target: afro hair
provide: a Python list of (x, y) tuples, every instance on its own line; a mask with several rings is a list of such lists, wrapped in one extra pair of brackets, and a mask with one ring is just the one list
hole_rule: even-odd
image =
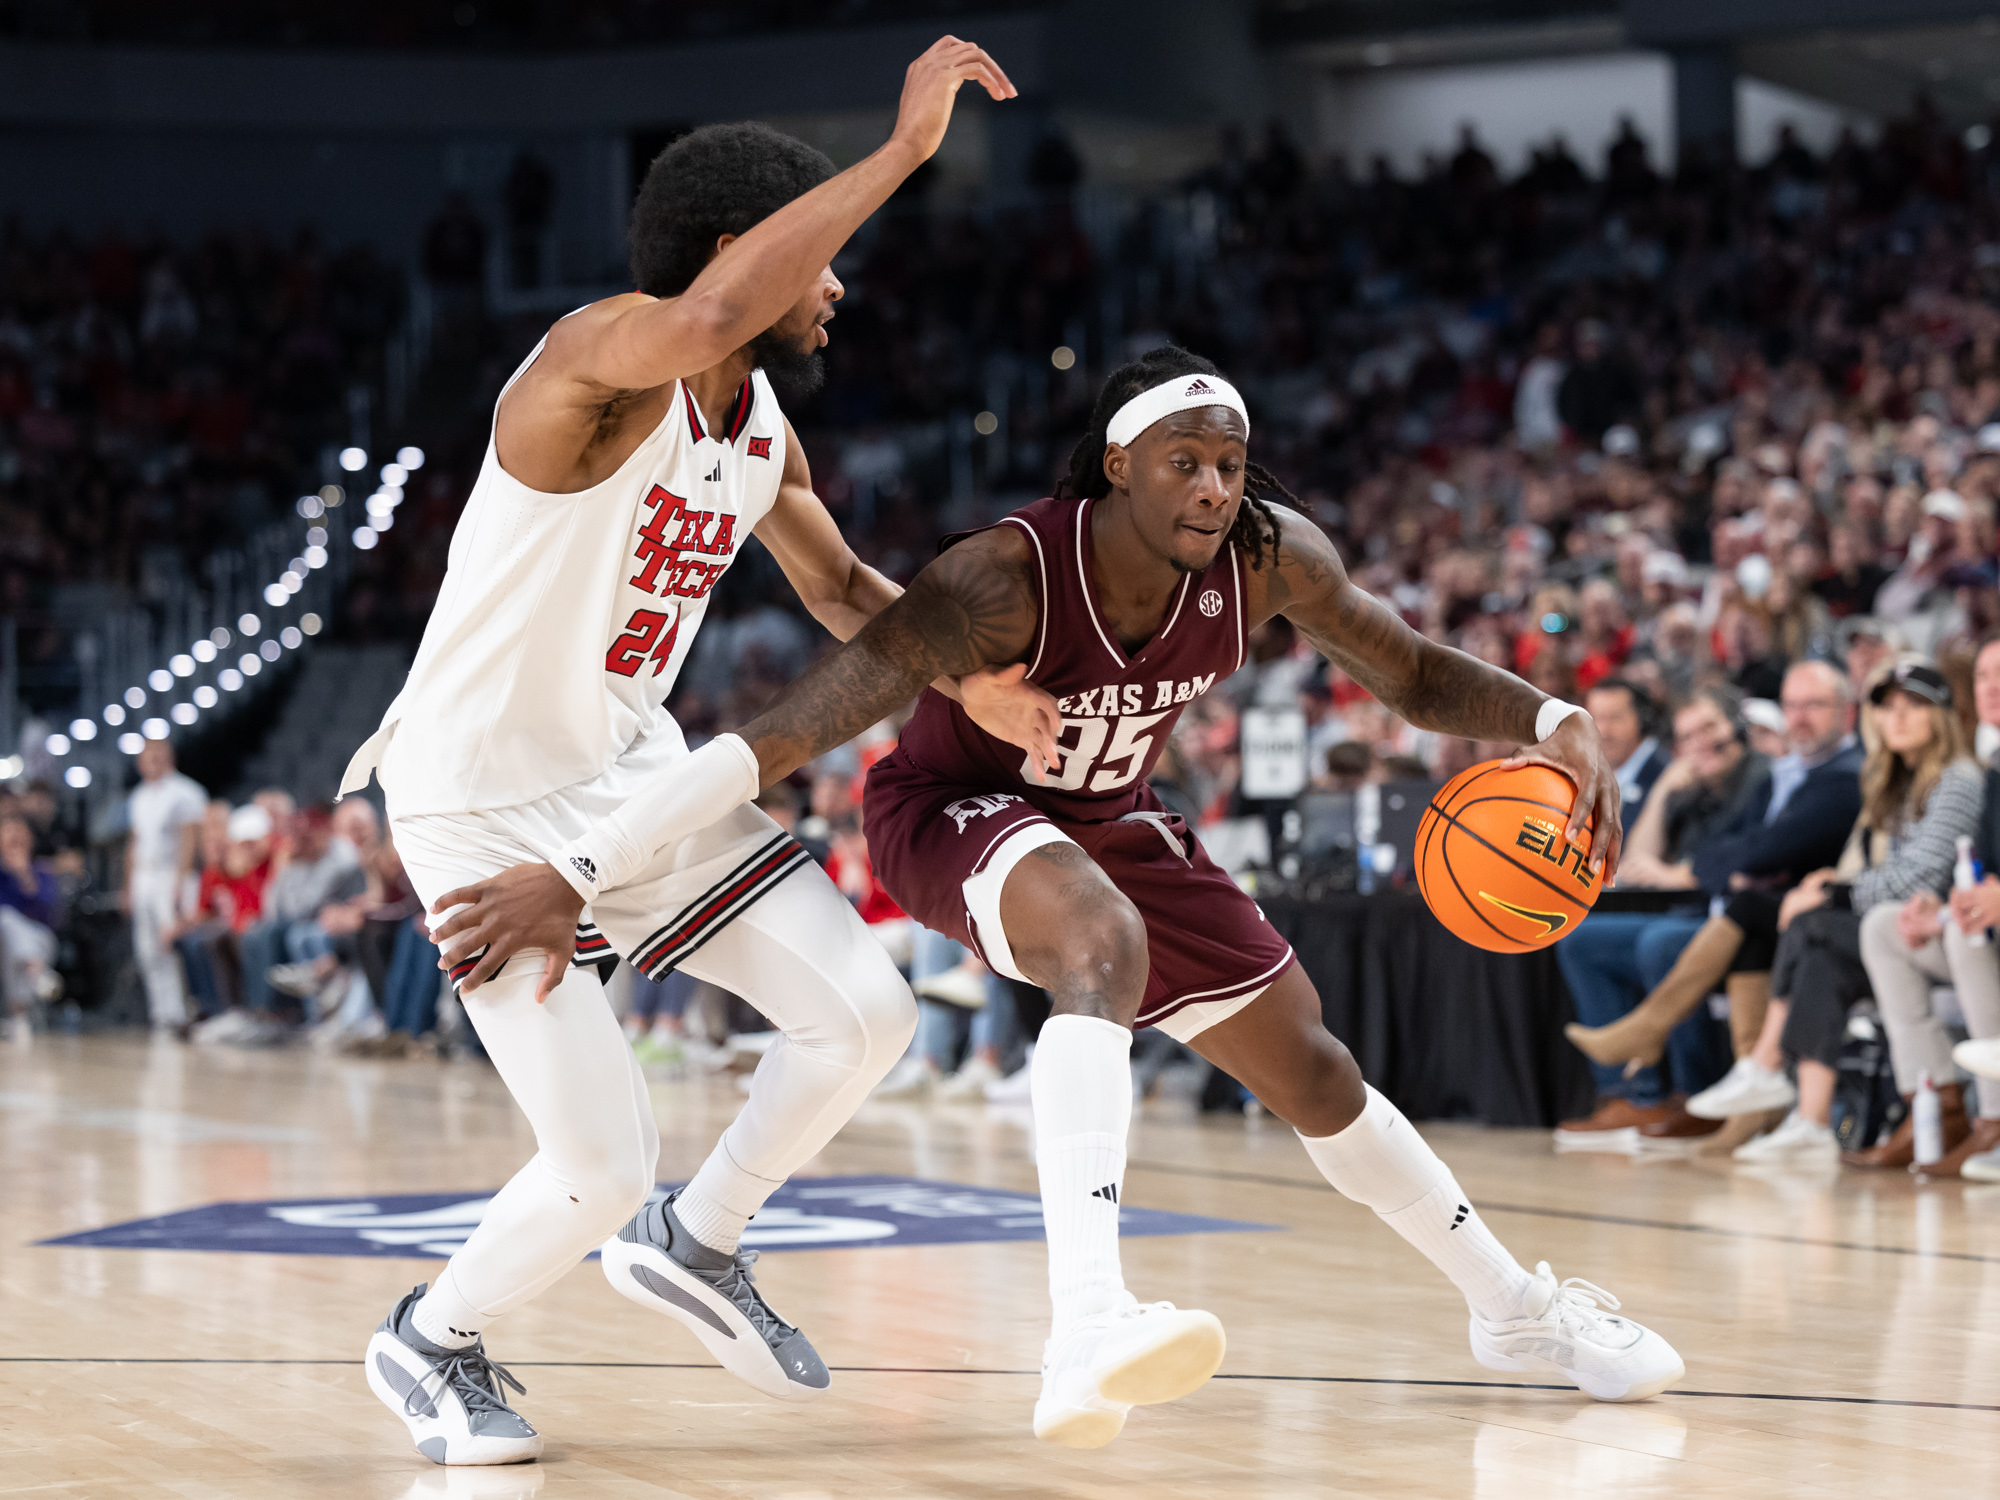
[(835, 174), (835, 166), (823, 152), (757, 121), (704, 126), (672, 143), (651, 163), (633, 206), (629, 235), (631, 268), (637, 289), (651, 296), (668, 297), (684, 293), (706, 265), (721, 234), (739, 235)]

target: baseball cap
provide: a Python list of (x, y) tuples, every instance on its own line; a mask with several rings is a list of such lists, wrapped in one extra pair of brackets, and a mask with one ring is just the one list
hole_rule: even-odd
[(269, 836), (272, 831), (271, 819), (267, 810), (255, 804), (248, 804), (235, 809), (230, 813), (227, 824), (227, 838), (232, 842), (252, 841)]
[(1742, 705), (1742, 717), (1746, 724), (1767, 729), (1783, 734), (1788, 732), (1788, 724), (1782, 707), (1775, 701), (1763, 698), (1747, 698)]
[(1890, 691), (1899, 689), (1940, 707), (1952, 707), (1953, 697), (1951, 685), (1945, 677), (1934, 668), (1920, 663), (1904, 663), (1899, 665), (1870, 691), (1869, 702), (1880, 705)]

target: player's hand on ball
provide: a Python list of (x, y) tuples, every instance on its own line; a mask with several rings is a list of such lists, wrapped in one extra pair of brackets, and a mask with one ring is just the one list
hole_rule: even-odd
[(440, 968), (448, 970), (484, 946), (487, 950), (459, 987), (462, 994), (473, 992), (517, 952), (540, 949), (547, 957), (535, 994), (538, 1004), (560, 983), (574, 951), (575, 928), (583, 903), (573, 887), (552, 866), (542, 861), (515, 865), (486, 880), (445, 893), (431, 908), (430, 916), (449, 911), (451, 916), (432, 926), (432, 939), (441, 949)]
[(977, 81), (995, 101), (1015, 98), (1017, 91), (998, 64), (980, 47), (947, 34), (909, 66), (892, 139), (914, 150), (921, 162), (936, 152), (945, 134), (958, 88), (966, 81)]
[(1026, 678), (1027, 666), (1023, 663), (1001, 668), (989, 668), (968, 674), (958, 680), (959, 693), (968, 716), (986, 733), (1026, 750), (1039, 775), (1045, 776), (1059, 758), (1057, 740), (1061, 730), (1061, 717), (1054, 698)]
[[(1504, 763), (1510, 768), (1530, 764), (1542, 764), (1560, 770), (1577, 788), (1565, 835), (1568, 842), (1588, 847), (1592, 869), (1599, 871), (1604, 885), (1614, 880), (1622, 841), (1622, 792), (1602, 747), (1595, 724), (1586, 714), (1571, 714), (1546, 741), (1522, 751)], [(1595, 811), (1594, 836), (1586, 836), (1583, 825)]]

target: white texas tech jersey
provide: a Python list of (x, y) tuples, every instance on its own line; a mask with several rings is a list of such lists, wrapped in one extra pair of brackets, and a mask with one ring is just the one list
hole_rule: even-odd
[[(775, 500), (785, 460), (785, 423), (766, 378), (755, 371), (710, 426), (678, 381), (664, 418), (612, 476), (579, 494), (547, 494), (527, 488), (502, 469), (491, 435), (482, 468), (452, 538), (448, 570), (407, 682), (375, 735), (355, 754), (342, 784), (343, 793), (363, 787), (378, 764), (393, 816), (474, 811), (518, 805), (598, 775), (641, 737), (679, 733), (663, 706), (701, 623), (711, 591)], [(540, 354), (540, 344), (508, 382), (509, 388)]]

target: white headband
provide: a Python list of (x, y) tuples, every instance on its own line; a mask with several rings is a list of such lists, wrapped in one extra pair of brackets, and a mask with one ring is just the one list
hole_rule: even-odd
[(1181, 411), (1218, 405), (1234, 410), (1243, 420), (1247, 435), (1249, 420), (1246, 406), (1235, 388), (1220, 376), (1199, 374), (1174, 379), (1140, 393), (1118, 409), (1108, 421), (1107, 441), (1127, 448), (1139, 434), (1158, 421)]

